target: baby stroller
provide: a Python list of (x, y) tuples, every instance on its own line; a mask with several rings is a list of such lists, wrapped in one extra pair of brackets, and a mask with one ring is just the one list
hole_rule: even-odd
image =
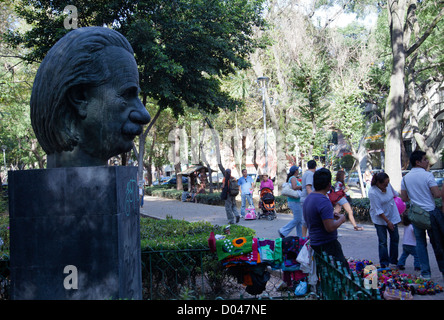
[(260, 194), (259, 208), (260, 210), (258, 214), (258, 219), (265, 218), (270, 221), (276, 218), (275, 205), (275, 198), (270, 188), (265, 187), (261, 189)]

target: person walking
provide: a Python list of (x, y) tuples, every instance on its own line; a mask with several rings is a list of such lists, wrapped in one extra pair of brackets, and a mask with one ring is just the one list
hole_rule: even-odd
[(365, 187), (366, 192), (366, 196), (368, 197), (368, 193), (370, 189), (371, 186), (372, 174), (370, 171), (371, 170), (366, 169), (364, 174), (363, 175), (363, 179)]
[(244, 218), (246, 213), (245, 210), (246, 203), (248, 200), (249, 205), (253, 207), (253, 200), (254, 182), (251, 176), (248, 176), (247, 170), (243, 168), (242, 172), (242, 176), (238, 181), (238, 185), (240, 186), (241, 192), (241, 217)]
[(410, 163), (412, 167), (409, 173), (405, 175), (401, 182), (401, 199), (405, 202), (410, 201), (410, 206), (415, 205), (430, 213), (431, 229), (423, 229), (413, 224), (413, 227), (416, 239), (416, 249), (421, 268), (421, 276), (425, 279), (430, 279), (431, 273), (427, 247), (427, 242), (426, 233), (428, 234), (435, 256), (439, 269), (444, 277), (444, 236), (443, 232), (444, 228), (444, 214), (436, 207), (434, 198), (444, 197), (444, 190), (440, 191), (432, 173), (427, 171), (429, 166), (429, 161), (426, 156), (426, 153), (418, 150), (413, 152), (410, 157)]
[[(303, 203), (305, 199), (310, 193), (314, 191), (313, 184), (313, 176), (316, 169), (317, 164), (315, 160), (310, 160), (307, 162), (307, 166), (308, 170), (303, 174), (302, 179), (302, 191), (300, 199), (301, 206), (303, 211)], [(304, 214), (303, 213), (302, 226), (302, 236), (305, 237), (307, 236), (307, 226), (305, 222)]]
[[(300, 198), (287, 197), (288, 206), (291, 210), (293, 214), (293, 220), (288, 223), (282, 227), (278, 230), (279, 236), (283, 238), (287, 237), (290, 232), (296, 227), (296, 234), (298, 237), (302, 237), (302, 223), (303, 219), (302, 214), (302, 208), (300, 202)], [(302, 190), (302, 185), (297, 179), (299, 172), (299, 167), (293, 165), (290, 169), (287, 178), (287, 182), (291, 184), (292, 189), (297, 190)]]
[[(391, 264), (397, 267), (398, 259), (399, 234), (397, 225), (401, 220), (400, 215), (395, 202), (394, 197), (399, 195), (390, 184), (389, 176), (386, 173), (382, 172), (373, 176), (369, 192), (370, 208), (370, 213), (371, 219), (375, 226), (378, 239), (378, 250), (381, 268), (386, 268)], [(390, 237), (390, 245), (388, 250), (388, 240), (387, 233)]]
[(358, 226), (355, 221), (353, 211), (350, 204), (347, 199), (345, 195), (345, 192), (349, 190), (349, 188), (345, 186), (345, 171), (341, 170), (337, 172), (336, 177), (336, 182), (334, 187), (334, 191), (336, 192), (342, 190), (343, 190), (344, 194), (344, 196), (334, 205), (338, 212), (342, 206), (347, 213), (348, 215), (348, 218), (353, 226), (355, 231), (360, 231), (364, 230), (363, 227)]
[(222, 181), (222, 191), (221, 198), (226, 201), (225, 202), (225, 208), (228, 221), (231, 224), (238, 223), (240, 219), (240, 216), (236, 206), (236, 202), (235, 197), (237, 196), (232, 196), (230, 193), (230, 183), (236, 183), (232, 181), (231, 182), (231, 170), (226, 168), (224, 177)]
[(310, 245), (313, 250), (320, 255), (324, 252), (331, 256), (337, 261), (341, 263), (344, 268), (349, 269), (349, 265), (343, 253), (341, 244), (338, 240), (338, 234), (337, 230), (346, 220), (344, 215), (336, 211), (326, 193), (331, 189), (331, 173), (326, 167), (315, 171), (313, 177), (313, 186), (315, 190), (308, 195), (304, 201), (303, 208), (303, 213), (308, 229), (310, 236)]

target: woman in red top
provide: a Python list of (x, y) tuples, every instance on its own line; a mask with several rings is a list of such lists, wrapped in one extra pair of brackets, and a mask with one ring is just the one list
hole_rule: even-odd
[[(350, 205), (345, 196), (344, 196), (334, 205), (336, 213), (337, 212), (341, 209), (337, 207), (341, 207), (348, 213), (348, 217), (353, 226), (355, 231), (360, 231), (364, 230), (363, 227), (357, 226), (353, 215), (353, 211)], [(336, 177), (336, 182), (334, 187), (334, 191), (336, 192), (340, 190), (343, 190), (345, 195), (345, 192), (349, 190), (349, 188), (345, 186), (345, 181), (344, 183), (345, 176), (345, 172), (343, 171), (338, 171)]]

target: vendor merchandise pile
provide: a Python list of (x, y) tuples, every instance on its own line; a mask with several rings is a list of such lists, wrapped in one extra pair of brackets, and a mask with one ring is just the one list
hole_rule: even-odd
[(296, 237), (279, 238), (277, 239), (255, 238), (251, 236), (241, 237), (233, 239), (228, 239), (224, 236), (212, 234), (208, 240), (211, 251), (217, 253), (218, 259), (237, 280), (237, 282), (246, 286), (246, 290), (249, 294), (256, 295), (261, 294), (265, 289), (267, 282), (270, 278), (270, 273), (267, 271), (268, 267), (275, 269), (281, 269), (283, 272), (283, 281), (286, 282), (288, 288), (292, 288), (297, 296), (304, 295), (307, 291), (307, 285), (317, 281), (314, 261), (311, 255), (311, 251), (308, 238)]
[(364, 287), (367, 289), (378, 289), (384, 299), (391, 300), (411, 300), (415, 294), (422, 295), (432, 295), (443, 292), (443, 287), (429, 280), (425, 280), (414, 275), (404, 273), (400, 270), (388, 268), (379, 268), (372, 263), (372, 261), (366, 260), (355, 260), (351, 258), (348, 260), (350, 268), (363, 278), (364, 282)]

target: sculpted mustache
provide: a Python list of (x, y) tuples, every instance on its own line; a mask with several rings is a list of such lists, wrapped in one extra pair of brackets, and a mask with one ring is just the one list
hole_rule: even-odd
[(140, 135), (142, 132), (142, 126), (138, 124), (132, 123), (134, 122), (127, 121), (122, 128), (122, 133), (126, 135), (135, 135), (133, 136)]

